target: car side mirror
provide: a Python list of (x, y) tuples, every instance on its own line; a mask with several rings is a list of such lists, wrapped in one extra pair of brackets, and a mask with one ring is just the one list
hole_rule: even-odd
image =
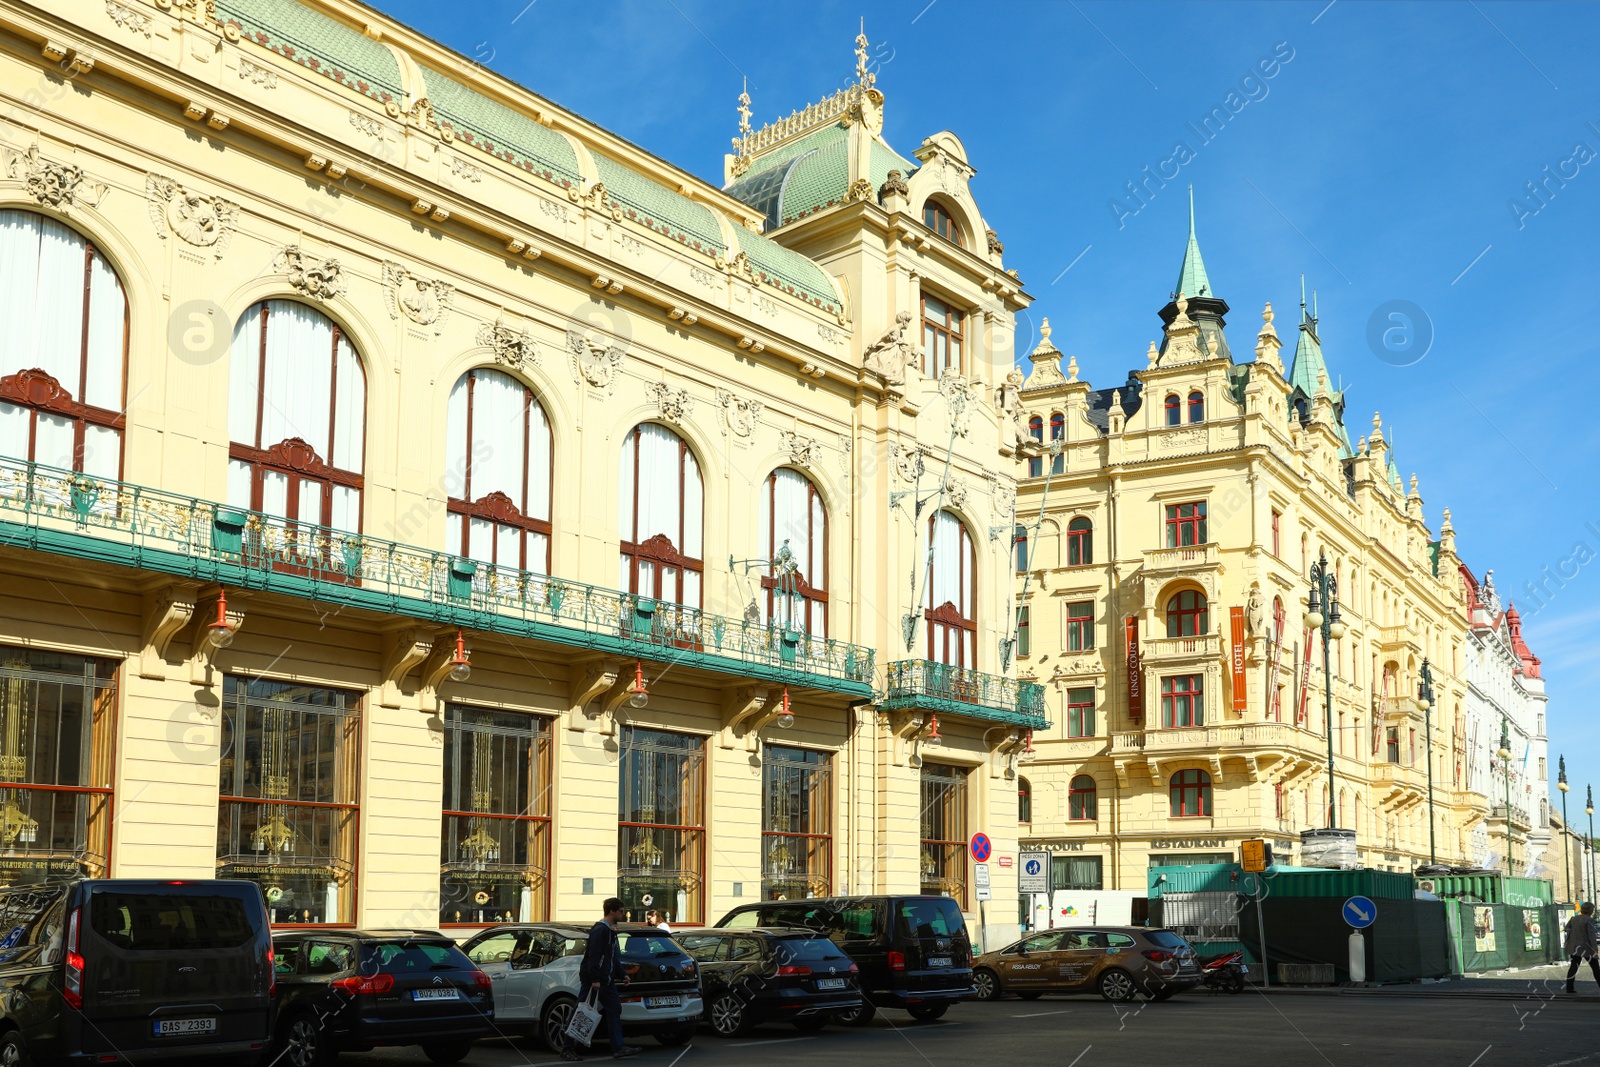
[(1027, 956), (1029, 953), (1028, 949), (1026, 945), (1018, 945), (1018, 954), (1022, 956)]

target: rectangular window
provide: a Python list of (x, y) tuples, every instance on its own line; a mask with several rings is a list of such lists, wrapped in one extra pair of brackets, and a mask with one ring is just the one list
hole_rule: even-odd
[(1068, 704), (1067, 709), (1068, 737), (1093, 737), (1096, 733), (1095, 710), (1095, 689), (1091, 687), (1069, 689), (1067, 695)]
[(1093, 613), (1093, 601), (1066, 604), (1067, 651), (1089, 651), (1095, 648)]
[(441, 852), (440, 924), (547, 921), (551, 864), (551, 740), (548, 720), (516, 712), (493, 711), (448, 704), (445, 709)]
[(1165, 509), (1166, 547), (1171, 548), (1195, 546), (1205, 544), (1207, 540), (1206, 515), (1207, 504), (1203, 502), (1167, 505)]
[(832, 892), (832, 789), (830, 756), (824, 752), (763, 744), (762, 899), (787, 900), (826, 896)]
[(354, 923), (359, 815), (361, 697), (359, 693), (261, 678), (225, 675), (222, 715), (217, 856), (217, 877), (245, 879), (261, 884), (274, 925)]
[[(1052, 442), (1061, 441), (1064, 437), (1064, 430), (1065, 416), (1059, 412), (1051, 414), (1050, 423), (1050, 438)], [(1053, 458), (1051, 467), (1052, 473), (1059, 474), (1064, 472), (1064, 455), (1058, 452)]]
[(1386, 746), (1387, 761), (1391, 763), (1400, 763), (1400, 750), (1398, 732), (1398, 728), (1391, 727), (1387, 729)]
[(669, 922), (703, 923), (703, 893), (705, 818), (704, 739), (697, 736), (624, 726), (620, 743), (619, 833), (618, 838), (618, 895), (624, 903), (627, 921), (641, 921), (647, 908), (661, 910)]
[(922, 309), (923, 343), (922, 370), (928, 376), (937, 378), (947, 373), (963, 374), (963, 349), (964, 313), (925, 293), (921, 297)]
[(1274, 557), (1281, 558), (1281, 512), (1274, 509), (1271, 513), (1271, 550)]
[(0, 785), (0, 885), (33, 883), (60, 876), (106, 876), (112, 812), (112, 745), (116, 728), (116, 665), (113, 661), (40, 650), (0, 647)]
[(1203, 725), (1203, 675), (1195, 675), (1162, 677), (1161, 682), (1161, 697), (1163, 726), (1170, 728), (1177, 727), (1195, 727)]
[(1027, 605), (1018, 608), (1017, 629), (1017, 656), (1022, 657), (1029, 656), (1031, 652), (1030, 609)]
[(1052, 883), (1057, 889), (1076, 890), (1103, 890), (1103, 858), (1095, 856), (1051, 855)]
[(921, 890), (922, 894), (950, 896), (964, 911), (967, 905), (967, 770), (958, 767), (926, 763), (921, 770)]
[(1408, 729), (1408, 765), (1414, 766), (1416, 762), (1416, 733), (1415, 729)]

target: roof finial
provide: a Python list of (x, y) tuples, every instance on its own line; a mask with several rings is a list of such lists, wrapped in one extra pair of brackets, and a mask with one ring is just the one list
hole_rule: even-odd
[(1306, 295), (1305, 276), (1301, 272), (1300, 279), (1301, 296), (1300, 305), (1302, 312), (1302, 324), (1308, 321), (1306, 312), (1307, 306)]
[(748, 91), (748, 78), (745, 76), (742, 92), (738, 98), (740, 121), (739, 127), (741, 138), (749, 135), (751, 131), (750, 117), (751, 113), (750, 105), (751, 101)]
[(1041, 347), (1049, 346), (1052, 329), (1049, 323), (1048, 317), (1043, 318), (1040, 331), (1041, 335)]
[(1193, 191), (1193, 186), (1191, 182), (1188, 187), (1189, 207), (1189, 235), (1191, 239), (1195, 239), (1195, 213)]
[(1312, 300), (1311, 321), (1314, 326), (1318, 324), (1319, 320), (1317, 305), (1317, 290), (1313, 287), (1312, 294)]
[(860, 22), (860, 31), (855, 39), (856, 71), (856, 79), (859, 84), (870, 87), (876, 79), (869, 72), (867, 50), (869, 43), (864, 31), (864, 15)]

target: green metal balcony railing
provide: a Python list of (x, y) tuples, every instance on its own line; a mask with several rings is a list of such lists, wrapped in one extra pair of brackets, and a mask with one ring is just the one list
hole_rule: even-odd
[(913, 707), (940, 713), (977, 718), (1039, 729), (1047, 728), (1043, 685), (924, 660), (901, 660), (887, 664), (886, 697), (879, 702), (884, 710)]
[(873, 696), (874, 653), (869, 648), (787, 630), (526, 571), (505, 568), (372, 537), (260, 514), (209, 501), (0, 457), (0, 544), (459, 626), (863, 697)]

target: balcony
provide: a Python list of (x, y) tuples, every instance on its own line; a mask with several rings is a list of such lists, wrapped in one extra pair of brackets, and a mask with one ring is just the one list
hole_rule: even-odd
[(1374, 784), (1389, 786), (1397, 790), (1408, 790), (1426, 794), (1427, 787), (1426, 772), (1424, 768), (1401, 763), (1381, 762), (1374, 765), (1372, 772)]
[(1406, 626), (1385, 626), (1376, 628), (1375, 634), (1380, 652), (1385, 653), (1408, 651), (1420, 655), (1422, 650), (1416, 636)]
[(1265, 723), (1232, 723), (1214, 726), (1175, 728), (1154, 728), (1144, 731), (1120, 733), (1112, 735), (1112, 755), (1142, 754), (1165, 757), (1188, 755), (1239, 754), (1263, 750), (1304, 752), (1321, 759), (1327, 747), (1318, 735), (1290, 724), (1269, 722)]
[(1141, 651), (1143, 661), (1146, 665), (1154, 666), (1165, 661), (1188, 659), (1218, 659), (1222, 653), (1220, 635), (1216, 633), (1186, 637), (1148, 639), (1142, 644)]
[(1405, 724), (1415, 725), (1420, 728), (1423, 724), (1424, 713), (1417, 709), (1414, 698), (1403, 696), (1392, 696), (1379, 699), (1384, 720), (1390, 725)]
[(885, 710), (912, 708), (1022, 726), (1032, 729), (1044, 729), (1050, 724), (1045, 714), (1043, 685), (924, 660), (901, 660), (887, 664), (886, 696), (878, 703)]
[[(1511, 808), (1511, 824), (1514, 829), (1525, 831), (1530, 830), (1532, 825), (1527, 811), (1514, 805)], [(1502, 802), (1493, 804), (1489, 814), (1490, 821), (1505, 822), (1506, 805)]]
[(625, 656), (672, 662), (738, 676), (865, 697), (873, 696), (874, 652), (864, 647), (807, 635), (530, 572), (499, 567), (363, 535), (273, 517), (212, 502), (9, 459), (0, 459), (0, 539), (15, 547), (388, 614)]
[(1144, 570), (1148, 572), (1181, 572), (1215, 567), (1218, 562), (1218, 546), (1214, 541), (1199, 545), (1174, 548), (1150, 549), (1144, 551)]

